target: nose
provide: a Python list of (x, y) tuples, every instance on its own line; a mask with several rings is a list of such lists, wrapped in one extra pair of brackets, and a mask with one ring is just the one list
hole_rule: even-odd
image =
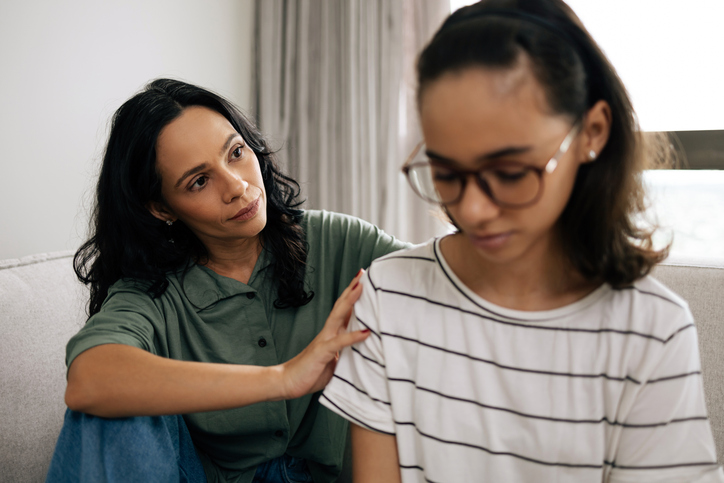
[(471, 174), (462, 192), (461, 197), (456, 204), (455, 211), (457, 221), (465, 226), (474, 226), (491, 220), (499, 216), (501, 210), (485, 192), (480, 187)]
[(230, 203), (244, 195), (249, 184), (240, 174), (227, 167), (223, 172), (222, 176), (223, 180), (223, 191), (222, 195), (225, 203)]

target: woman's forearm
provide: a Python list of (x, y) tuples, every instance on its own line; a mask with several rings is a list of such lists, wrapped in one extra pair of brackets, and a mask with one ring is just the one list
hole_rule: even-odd
[(222, 364), (181, 361), (160, 357), (134, 347), (116, 344), (108, 344), (94, 347), (80, 354), (70, 366), (65, 400), (70, 409), (104, 417), (121, 417), (145, 415), (177, 414), (233, 408), (264, 401), (279, 400), (285, 398), (281, 366), (266, 367), (245, 365)]
[(332, 376), (340, 350), (355, 343), (361, 342), (369, 335), (369, 331), (346, 332), (346, 327), (354, 304), (361, 294), (361, 270), (336, 302), (322, 330), (302, 352), (285, 363), (270, 367), (181, 361), (157, 356), (138, 348), (119, 344), (99, 345), (83, 352), (75, 358), (69, 369), (65, 400), (70, 409), (102, 417), (117, 417), (179, 414), (235, 408), (260, 402), (295, 398), (323, 389)]

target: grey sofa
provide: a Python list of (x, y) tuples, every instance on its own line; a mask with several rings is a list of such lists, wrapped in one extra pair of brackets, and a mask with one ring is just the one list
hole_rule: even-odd
[[(0, 464), (0, 482), (43, 482), (61, 425), (65, 408), (63, 397), (65, 386), (64, 348), (67, 341), (84, 324), (87, 289), (76, 280), (72, 268), (72, 254), (67, 252), (33, 256), (15, 260), (0, 261)], [(657, 268), (654, 275), (688, 301), (697, 322), (708, 408), (718, 450), (718, 461), (724, 461), (724, 314), (724, 261), (689, 261), (671, 261)]]

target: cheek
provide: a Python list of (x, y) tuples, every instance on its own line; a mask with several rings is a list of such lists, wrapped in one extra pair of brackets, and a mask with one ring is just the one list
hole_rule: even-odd
[(575, 181), (576, 173), (576, 169), (565, 173), (561, 172), (559, 176), (553, 179), (549, 178), (544, 186), (544, 192), (539, 205), (544, 209), (545, 213), (541, 213), (542, 216), (549, 220), (557, 221), (565, 208), (571, 195)]
[(186, 198), (179, 199), (174, 205), (174, 209), (179, 217), (184, 220), (189, 224), (203, 223), (208, 220), (215, 220), (218, 216), (218, 204), (209, 202), (210, 194), (205, 191), (200, 193), (195, 196)]

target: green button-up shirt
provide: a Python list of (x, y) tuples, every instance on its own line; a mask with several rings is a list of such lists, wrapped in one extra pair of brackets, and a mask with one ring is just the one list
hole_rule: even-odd
[[(269, 252), (262, 251), (247, 285), (197, 265), (185, 273), (170, 274), (168, 289), (158, 298), (150, 297), (143, 284), (129, 280), (122, 280), (113, 285), (101, 309), (68, 343), (66, 361), (69, 366), (77, 355), (94, 346), (111, 343), (131, 345), (163, 357), (192, 361), (269, 366), (285, 362), (301, 352), (322, 328), (336, 300), (360, 268), (366, 268), (375, 258), (407, 246), (364, 221), (348, 216), (322, 211), (306, 211), (302, 223), (309, 248), (305, 280), (307, 289), (314, 292), (313, 301), (299, 308), (276, 309), (273, 304), (277, 297)], [(260, 403), (236, 409), (189, 414), (184, 417), (210, 480), (250, 482), (258, 464), (286, 453), (307, 460), (316, 482), (333, 481), (341, 469), (347, 426), (345, 421), (317, 403), (319, 393), (292, 400)]]

